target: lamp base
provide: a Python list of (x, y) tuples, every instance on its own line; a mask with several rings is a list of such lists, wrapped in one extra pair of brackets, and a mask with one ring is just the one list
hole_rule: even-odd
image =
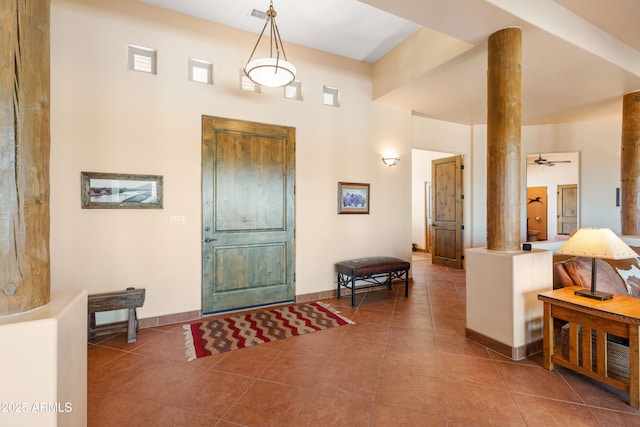
[(576, 290), (573, 294), (577, 295), (594, 299), (599, 300), (607, 300), (612, 298), (613, 294), (608, 293), (599, 291), (592, 291), (588, 289), (584, 289), (582, 290)]

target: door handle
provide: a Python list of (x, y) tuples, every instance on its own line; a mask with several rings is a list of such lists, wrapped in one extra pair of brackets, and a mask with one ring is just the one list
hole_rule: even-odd
[(203, 242), (205, 243), (209, 243), (215, 241), (217, 241), (217, 239), (205, 238)]

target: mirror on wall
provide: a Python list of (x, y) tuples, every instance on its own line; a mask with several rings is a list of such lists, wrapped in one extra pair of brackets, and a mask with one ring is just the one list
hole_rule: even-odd
[(543, 152), (539, 153), (528, 153), (526, 157), (526, 187), (527, 241), (560, 240), (568, 239), (571, 233), (579, 227), (579, 152)]

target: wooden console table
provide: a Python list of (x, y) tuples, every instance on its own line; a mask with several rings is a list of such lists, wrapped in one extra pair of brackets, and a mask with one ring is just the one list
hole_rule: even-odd
[[(538, 294), (538, 299), (544, 303), (544, 368), (551, 370), (556, 366), (561, 366), (597, 380), (628, 393), (630, 397), (630, 406), (640, 409), (639, 356), (640, 300), (629, 296), (616, 295), (610, 300), (600, 301), (575, 295), (573, 291), (583, 288), (575, 287), (568, 287)], [(607, 366), (607, 334), (629, 339), (629, 379), (610, 375)], [(568, 358), (562, 354), (562, 347), (556, 338), (559, 334), (554, 329), (557, 325), (556, 320), (567, 322), (569, 330), (569, 347)]]

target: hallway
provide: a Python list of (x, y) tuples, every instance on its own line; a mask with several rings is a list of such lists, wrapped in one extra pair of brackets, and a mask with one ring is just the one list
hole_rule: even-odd
[(465, 338), (465, 272), (431, 265), (430, 260), (417, 254), (412, 261), (413, 280), (409, 297), (405, 299), (403, 286), (357, 295), (358, 307), (350, 308), (350, 298), (324, 300), (357, 323), (187, 362), (184, 352), (182, 324), (140, 330), (137, 343), (127, 344), (123, 334), (99, 338), (88, 346), (88, 426), (457, 426), (640, 426), (640, 412), (627, 405), (628, 396), (568, 371), (548, 371), (542, 368), (541, 354), (520, 362), (514, 362)]

